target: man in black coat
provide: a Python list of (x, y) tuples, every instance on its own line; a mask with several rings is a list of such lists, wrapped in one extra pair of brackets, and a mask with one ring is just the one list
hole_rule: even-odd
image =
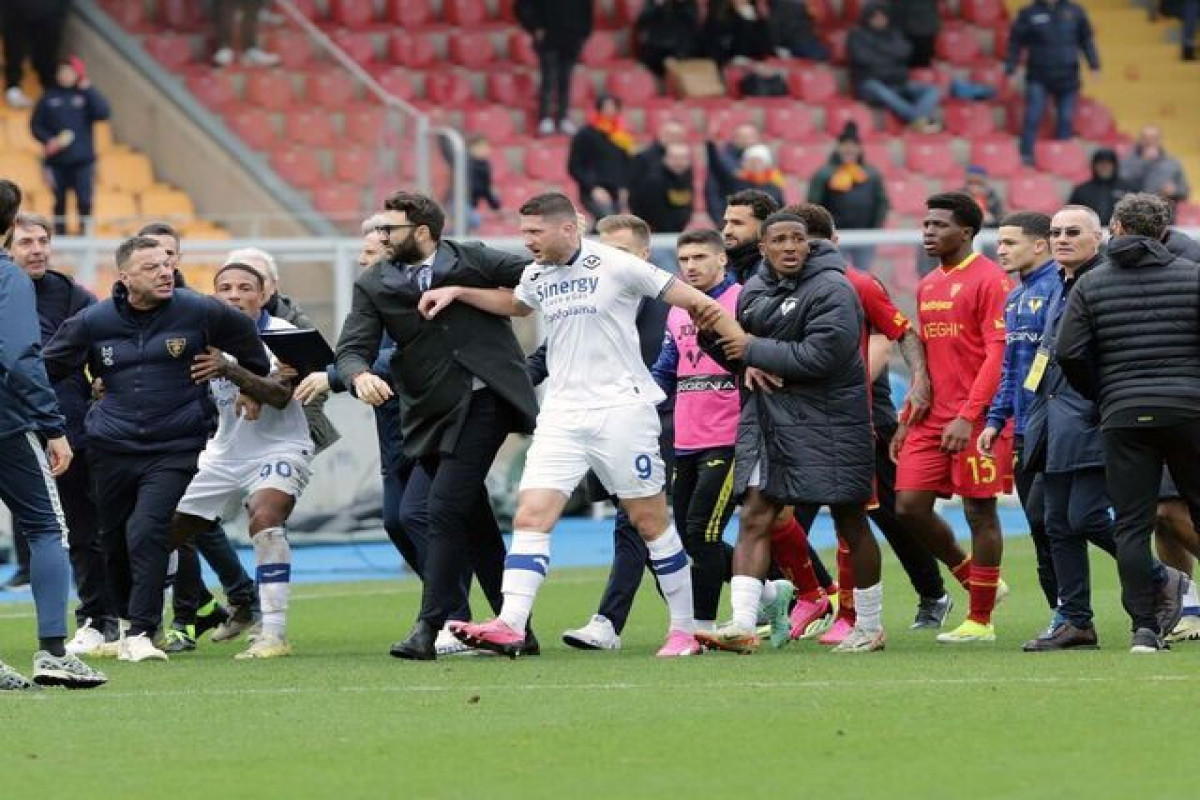
[(1092, 178), (1075, 186), (1068, 199), (1068, 204), (1085, 206), (1094, 210), (1098, 216), (1102, 225), (1107, 225), (1117, 202), (1133, 188), (1128, 183), (1120, 178), (1118, 156), (1114, 150), (1107, 148), (1099, 148), (1092, 155), (1091, 164)]
[(903, 121), (922, 131), (934, 130), (940, 95), (936, 86), (909, 79), (909, 67), (913, 46), (901, 31), (895, 27), (891, 14), (883, 2), (870, 2), (863, 6), (858, 26), (851, 28), (847, 40), (847, 52), (855, 95), (865, 102), (885, 108)]
[(540, 135), (550, 135), (556, 132), (571, 135), (577, 130), (568, 118), (571, 77), (585, 43), (591, 34), (593, 22), (593, 0), (518, 0), (515, 7), (516, 16), (522, 26), (532, 36), (538, 57), (540, 74), (538, 113)]
[(1125, 196), (1115, 208), (1110, 228), (1113, 237), (1108, 250), (1108, 262), (1092, 270), (1077, 282), (1060, 327), (1056, 356), (1068, 381), (1083, 396), (1098, 402), (1107, 458), (1107, 485), (1116, 515), (1115, 534), (1124, 605), (1132, 620), (1134, 653), (1149, 653), (1167, 648), (1163, 639), (1177, 624), (1189, 579), (1177, 570), (1163, 568), (1149, 550), (1163, 466), (1167, 465), (1194, 520), (1200, 519), (1200, 337), (1200, 265), (1174, 256), (1161, 243), (1171, 218), (1170, 207), (1162, 197), (1140, 193)]
[(693, 214), (695, 203), (693, 172), (690, 147), (683, 142), (667, 145), (662, 160), (651, 166), (646, 174), (636, 176), (630, 189), (629, 202), (631, 212), (642, 218), (655, 233), (673, 233), (685, 230)]
[(623, 127), (620, 101), (611, 95), (596, 98), (594, 111), (587, 124), (576, 133), (571, 142), (568, 157), (568, 172), (577, 185), (579, 200), (585, 210), (596, 220), (618, 212), (625, 205), (630, 185), (633, 154), (633, 141)]
[[(419, 459), (430, 477), (422, 607), (409, 637), (392, 646), (392, 655), (403, 659), (434, 660), (435, 637), (452, 613), (465, 604), (463, 580), (468, 554), (481, 549), (467, 540), (490, 533), (471, 523), (478, 504), (488, 503), (483, 483), (500, 446), (510, 432), (532, 432), (538, 404), (524, 365), (524, 356), (508, 320), (456, 303), (436, 319), (426, 320), (416, 307), (426, 289), (449, 285), (488, 288), (513, 287), (519, 282), (526, 259), (477, 245), (442, 240), (445, 214), (430, 197), (399, 191), (387, 200), (379, 230), (386, 233), (390, 258), (367, 268), (355, 282), (352, 309), (345, 322), (337, 348), (337, 370), (359, 399), (376, 407), (394, 394), (399, 397), (404, 454)], [(474, 564), (482, 589), (498, 611), (505, 549), (496, 528), (491, 528), (491, 560)], [(391, 363), (392, 387), (371, 371), (385, 331), (397, 347)]]

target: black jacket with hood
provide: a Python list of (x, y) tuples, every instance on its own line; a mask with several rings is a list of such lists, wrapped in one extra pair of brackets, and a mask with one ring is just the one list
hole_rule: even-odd
[[(1132, 189), (1130, 185), (1119, 177), (1118, 162), (1116, 151), (1106, 148), (1100, 148), (1093, 154), (1091, 162), (1092, 178), (1074, 187), (1068, 199), (1068, 204), (1082, 205), (1094, 210), (1100, 218), (1102, 225), (1107, 225), (1117, 202)], [(1104, 160), (1112, 161), (1114, 168), (1113, 175), (1106, 179), (1099, 178), (1097, 165)]]
[[(850, 29), (846, 44), (852, 82), (856, 94), (861, 96), (861, 84), (873, 78), (890, 87), (902, 86), (908, 81), (912, 44), (900, 29), (896, 27), (885, 2), (870, 2), (863, 5), (858, 24)], [(869, 26), (867, 21), (875, 14), (881, 12), (889, 17), (889, 27), (877, 30)]]

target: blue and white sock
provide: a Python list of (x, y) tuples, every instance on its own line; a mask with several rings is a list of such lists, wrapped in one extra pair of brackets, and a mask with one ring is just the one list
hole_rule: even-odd
[(1183, 616), (1200, 616), (1200, 592), (1198, 592), (1196, 580), (1192, 579), (1189, 584), (1189, 587), (1184, 596), (1182, 612)]
[(535, 598), (547, 574), (550, 560), (551, 534), (517, 529), (513, 534), (510, 549), (506, 558), (502, 584), (504, 599), (499, 618), (515, 631), (525, 631)]
[(263, 634), (283, 638), (286, 633), (286, 615), (289, 601), (291, 561), (290, 547), (284, 527), (274, 527), (261, 530), (252, 536), (257, 566), (256, 577), (261, 608)]
[(659, 585), (666, 600), (670, 616), (670, 629), (693, 634), (695, 626), (690, 562), (673, 523), (656, 539), (647, 543), (650, 557), (650, 565), (658, 580)]

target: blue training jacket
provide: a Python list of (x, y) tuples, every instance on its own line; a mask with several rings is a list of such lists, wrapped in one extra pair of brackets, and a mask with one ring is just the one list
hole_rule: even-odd
[(1061, 283), (1055, 261), (1049, 261), (1021, 279), (1021, 283), (1010, 292), (1005, 306), (1006, 342), (1001, 381), (988, 413), (986, 425), (1001, 430), (1009, 417), (1013, 418), (1015, 436), (1023, 436), (1028, 410), (1033, 400), (1033, 393), (1022, 387), (1042, 340), (1050, 296)]
[(6, 251), (0, 250), (0, 439), (33, 431), (53, 439), (65, 434), (65, 422), (60, 412), (58, 402), (43, 363), (40, 329), (33, 283), (23, 270), (18, 267)]

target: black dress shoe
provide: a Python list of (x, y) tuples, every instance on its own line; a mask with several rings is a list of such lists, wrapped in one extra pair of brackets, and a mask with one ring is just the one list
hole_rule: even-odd
[(1068, 622), (1064, 622), (1048, 635), (1031, 640), (1025, 643), (1022, 648), (1024, 652), (1036, 652), (1055, 651), (1071, 649), (1098, 649), (1098, 639), (1094, 628), (1081, 629)]
[(526, 639), (525, 644), (521, 651), (520, 655), (524, 657), (527, 656), (540, 656), (540, 645), (532, 629), (527, 627), (526, 632)]
[(396, 658), (408, 660), (431, 661), (436, 659), (435, 641), (438, 631), (425, 621), (418, 620), (404, 640), (394, 643), (390, 649), (390, 655)]

